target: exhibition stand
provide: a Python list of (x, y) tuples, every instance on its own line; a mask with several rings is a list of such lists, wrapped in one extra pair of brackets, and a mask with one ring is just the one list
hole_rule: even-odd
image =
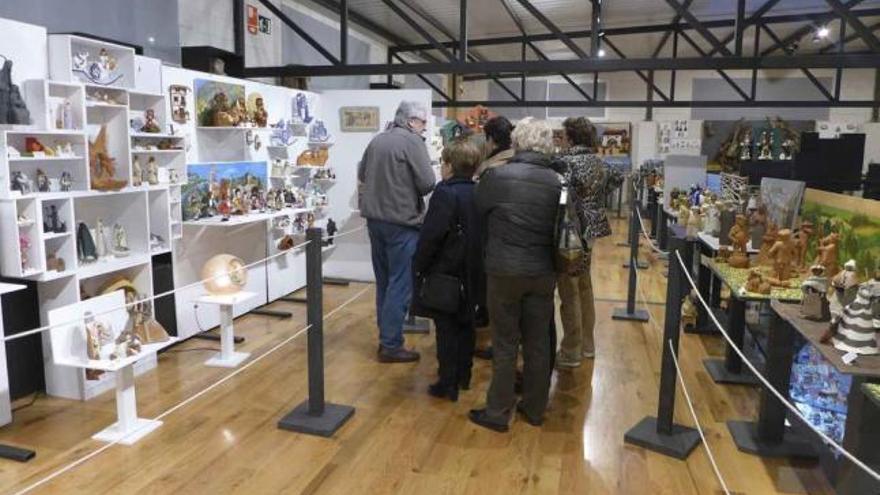
[(234, 368), (247, 359), (251, 353), (234, 352), (235, 338), (233, 324), (234, 317), (233, 313), (235, 304), (240, 304), (257, 297), (256, 293), (244, 291), (232, 294), (216, 295), (207, 294), (196, 300), (198, 304), (217, 306), (220, 313), (220, 338), (221, 352), (216, 356), (211, 358), (205, 362), (205, 366)]

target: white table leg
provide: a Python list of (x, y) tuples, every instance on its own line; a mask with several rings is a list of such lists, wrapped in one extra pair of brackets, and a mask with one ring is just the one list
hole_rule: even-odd
[(234, 352), (234, 336), (233, 313), (234, 305), (219, 305), (220, 313), (220, 324), (221, 352), (217, 355), (205, 362), (206, 366), (234, 368), (249, 357), (249, 353)]
[(116, 388), (117, 422), (93, 436), (95, 440), (110, 442), (116, 441), (121, 444), (130, 445), (136, 442), (161, 425), (161, 421), (143, 419), (137, 417), (137, 409), (133, 363), (115, 372)]

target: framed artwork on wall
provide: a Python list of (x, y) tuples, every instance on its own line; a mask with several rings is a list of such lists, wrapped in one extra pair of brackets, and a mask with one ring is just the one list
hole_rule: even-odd
[(354, 107), (340, 107), (340, 128), (342, 132), (377, 132), (379, 129), (379, 107), (356, 106)]

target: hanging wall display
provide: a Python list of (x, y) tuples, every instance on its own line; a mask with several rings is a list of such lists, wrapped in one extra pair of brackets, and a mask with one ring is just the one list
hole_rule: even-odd
[(344, 107), (340, 108), (340, 130), (343, 132), (378, 132), (380, 119), (379, 111), (379, 107), (368, 107)]
[(188, 165), (187, 170), (187, 182), (182, 189), (183, 215), (184, 221), (201, 219), (218, 215), (226, 217), (235, 214), (243, 214), (250, 211), (252, 204), (252, 196), (257, 193), (262, 197), (267, 187), (267, 162), (235, 162), (233, 163), (205, 164)]
[(195, 79), (196, 107), (196, 112), (199, 126), (206, 127), (233, 127), (246, 126), (250, 121), (247, 110), (245, 95), (245, 89), (243, 85), (227, 83), (203, 79)]
[(189, 87), (181, 85), (169, 85), (169, 101), (171, 112), (171, 116), (173, 121), (180, 124), (187, 124), (190, 120), (190, 113), (188, 109), (188, 94), (192, 91)]

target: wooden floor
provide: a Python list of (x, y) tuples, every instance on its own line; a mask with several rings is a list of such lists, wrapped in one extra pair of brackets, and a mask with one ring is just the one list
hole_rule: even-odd
[[(332, 440), (276, 430), (277, 420), (306, 397), (305, 337), (295, 339), (230, 380), (164, 417), (163, 426), (133, 446), (113, 446), (42, 485), (33, 492), (72, 494), (192, 493), (420, 494), (712, 494), (721, 492), (703, 448), (698, 447), (685, 463), (622, 443), (625, 431), (656, 408), (665, 279), (658, 261), (640, 275), (640, 283), (656, 325), (611, 321), (610, 313), (626, 295), (625, 248), (613, 245), (624, 236), (624, 223), (618, 220), (614, 238), (604, 239), (597, 247), (593, 276), (597, 300), (597, 360), (577, 370), (555, 374), (550, 407), (543, 429), (515, 421), (509, 434), (498, 434), (471, 425), (466, 419), (467, 409), (482, 405), (490, 374), (489, 363), (477, 361), (472, 390), (464, 393), (457, 404), (430, 398), (424, 391), (436, 372), (431, 335), (407, 338), (424, 356), (418, 364), (381, 365), (374, 360), (377, 334), (371, 286), (326, 287), (325, 303), (327, 312), (366, 288), (366, 292), (326, 322), (327, 399), (357, 407), (356, 415)], [(757, 398), (755, 389), (714, 385), (700, 363), (707, 355), (720, 356), (723, 351), (719, 338), (684, 335), (681, 344), (681, 362), (696, 409), (730, 489), (739, 494), (802, 493), (833, 493), (817, 467), (761, 459), (738, 452), (725, 426), (725, 420), (755, 417)], [(0, 460), (0, 493), (14, 493), (103, 447), (89, 437), (115, 420), (113, 392), (86, 403), (40, 397), (34, 404), (15, 413), (14, 423), (0, 429), (0, 441), (34, 448), (38, 456), (26, 465)], [(158, 368), (137, 379), (140, 416), (154, 418), (231, 372), (202, 365), (216, 343), (189, 341), (160, 356)], [(292, 321), (247, 315), (236, 322), (238, 332), (248, 339), (240, 347), (257, 357), (304, 327), (305, 306), (278, 302), (275, 307), (295, 312)], [(692, 426), (681, 392), (677, 398), (677, 422)]]

